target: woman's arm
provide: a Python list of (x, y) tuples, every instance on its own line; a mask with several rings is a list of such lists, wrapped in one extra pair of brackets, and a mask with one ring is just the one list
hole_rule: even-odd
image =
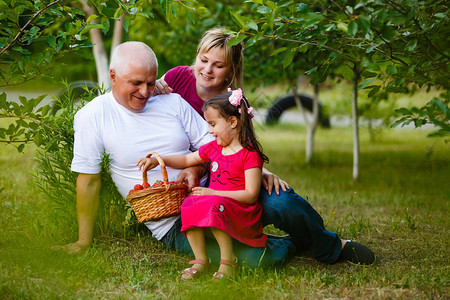
[(161, 78), (156, 81), (155, 88), (153, 94), (154, 95), (166, 94), (170, 94), (173, 90), (165, 81), (165, 73)]
[(246, 204), (253, 204), (257, 201), (261, 185), (261, 168), (252, 168), (245, 171), (245, 190), (231, 191), (217, 191), (209, 188), (197, 187), (192, 188), (193, 195), (217, 195), (222, 196), (229, 197)]
[(262, 184), (267, 191), (268, 191), (269, 195), (271, 195), (274, 188), (277, 195), (279, 195), (280, 188), (280, 186), (283, 191), (285, 191), (289, 189), (289, 185), (283, 180), (276, 175), (267, 170), (267, 169), (263, 168), (262, 175)]

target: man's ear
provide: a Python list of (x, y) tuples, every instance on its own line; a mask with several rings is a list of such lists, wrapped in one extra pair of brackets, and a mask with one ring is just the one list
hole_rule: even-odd
[(228, 121), (230, 124), (230, 125), (233, 129), (237, 127), (238, 123), (238, 120), (236, 116), (231, 116), (228, 120)]
[(112, 85), (115, 81), (116, 75), (116, 74), (115, 70), (111, 69), (110, 70), (110, 81)]

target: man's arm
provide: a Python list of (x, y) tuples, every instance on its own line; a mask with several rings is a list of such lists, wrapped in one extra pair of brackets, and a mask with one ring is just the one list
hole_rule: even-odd
[(177, 182), (182, 182), (187, 184), (188, 186), (188, 191), (191, 191), (193, 187), (199, 186), (200, 182), (200, 178), (205, 175), (209, 165), (208, 163), (204, 163), (204, 164), (187, 168), (184, 169), (180, 171), (177, 178)]
[(82, 253), (92, 244), (94, 228), (99, 204), (99, 198), (101, 183), (101, 174), (83, 174), (79, 173), (77, 180), (77, 213), (79, 232), (78, 242), (73, 243), (61, 246), (54, 246), (53, 249), (61, 249), (71, 254)]

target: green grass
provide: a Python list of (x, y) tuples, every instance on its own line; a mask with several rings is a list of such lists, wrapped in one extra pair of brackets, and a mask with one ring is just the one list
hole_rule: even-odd
[(195, 282), (180, 282), (179, 271), (187, 266), (188, 258), (165, 248), (142, 229), (128, 228), (111, 236), (96, 234), (93, 246), (84, 255), (72, 256), (50, 250), (52, 244), (75, 241), (77, 228), (60, 228), (58, 220), (51, 219), (48, 202), (34, 185), (31, 173), (35, 167), (33, 148), (19, 155), (12, 146), (0, 144), (0, 299), (90, 299), (94, 298), (121, 299), (199, 299), (286, 299), (348, 298), (373, 299), (446, 299), (450, 296), (449, 281), (449, 213), (450, 187), (449, 183), (450, 149), (446, 141), (427, 138), (426, 132), (419, 130), (397, 130), (383, 131), (378, 137), (376, 143), (371, 143), (367, 131), (361, 129), (361, 180), (354, 184), (352, 180), (352, 143), (351, 130), (336, 128), (329, 130), (319, 129), (316, 136), (315, 160), (310, 166), (304, 163), (304, 145), (305, 129), (295, 125), (280, 125), (273, 127), (257, 127), (259, 137), (271, 161), (267, 168), (284, 178), (301, 195), (305, 196), (322, 215), (328, 229), (338, 232), (344, 238), (354, 239), (370, 245), (378, 257), (375, 265), (365, 267), (344, 263), (328, 265), (317, 262), (307, 254), (293, 259), (285, 266), (272, 269), (242, 270), (235, 280), (222, 283), (212, 283), (208, 275)]

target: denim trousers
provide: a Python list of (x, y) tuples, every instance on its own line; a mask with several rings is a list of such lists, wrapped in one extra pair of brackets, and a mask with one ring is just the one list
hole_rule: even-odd
[[(234, 241), (234, 252), (240, 262), (245, 262), (251, 268), (279, 265), (286, 262), (297, 253), (305, 251), (311, 251), (311, 255), (320, 262), (331, 263), (336, 262), (341, 251), (341, 241), (337, 234), (326, 230), (322, 219), (318, 212), (303, 198), (297, 194), (291, 188), (285, 192), (281, 191), (279, 196), (274, 192), (270, 196), (265, 189), (261, 189), (259, 200), (262, 206), (262, 222), (264, 226), (271, 224), (287, 233), (290, 237), (286, 239), (269, 238), (266, 247), (262, 248), (253, 247)], [(187, 238), (180, 232), (181, 226), (181, 218), (160, 241), (166, 246), (189, 256), (194, 256)], [(215, 240), (206, 238), (206, 247), (208, 255), (213, 262), (218, 262), (220, 258), (220, 250)]]

